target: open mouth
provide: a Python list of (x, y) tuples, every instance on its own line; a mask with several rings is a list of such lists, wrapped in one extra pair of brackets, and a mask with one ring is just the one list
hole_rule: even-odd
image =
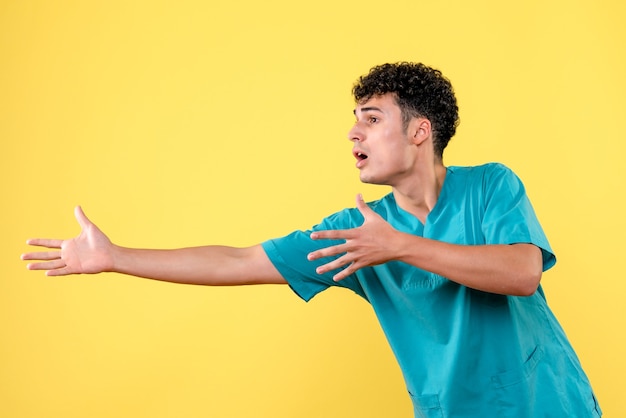
[(360, 161), (364, 160), (368, 158), (367, 154), (365, 154), (361, 152), (354, 152), (354, 156)]
[(358, 150), (353, 150), (353, 154), (354, 156), (357, 160), (356, 167), (359, 169), (363, 168), (363, 167), (366, 163), (364, 161), (368, 159), (368, 155)]

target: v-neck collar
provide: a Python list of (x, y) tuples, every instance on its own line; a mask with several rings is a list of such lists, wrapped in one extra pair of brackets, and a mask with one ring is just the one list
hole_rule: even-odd
[(402, 208), (397, 202), (393, 193), (390, 194), (396, 208), (398, 214), (401, 219), (406, 222), (408, 227), (412, 229), (419, 225), (420, 232), (422, 232), (426, 226), (428, 226), (441, 210), (445, 203), (442, 203), (447, 200), (448, 188), (449, 190), (450, 177), (453, 173), (450, 167), (446, 167), (446, 175), (443, 182), (442, 187), (437, 200), (432, 210), (428, 214), (423, 223), (418, 217)]

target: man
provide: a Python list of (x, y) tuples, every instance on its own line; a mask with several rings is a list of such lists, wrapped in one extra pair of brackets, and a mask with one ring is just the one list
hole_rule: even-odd
[(451, 84), (439, 71), (420, 64), (401, 63), (376, 66), (354, 86), (356, 123), (349, 133), (362, 182), (392, 186), (390, 195), (368, 205), (358, 195), (355, 209), (346, 209), (328, 217), (310, 231), (301, 231), (248, 248), (210, 246), (169, 250), (130, 249), (114, 245), (77, 207), (76, 216), (83, 230), (77, 238), (66, 240), (31, 239), (29, 244), (62, 250), (24, 254), (24, 260), (40, 260), (27, 266), (54, 276), (109, 271), (172, 282), (211, 285), (286, 283), (305, 301), (332, 285), (346, 287), (371, 302), (402, 369), (417, 417), (598, 417), (602, 414), (588, 381), (571, 346), (546, 303), (540, 284), (542, 273), (557, 262), (518, 177), (499, 163), (473, 167), (444, 167), (442, 153), (458, 126), (458, 109)]

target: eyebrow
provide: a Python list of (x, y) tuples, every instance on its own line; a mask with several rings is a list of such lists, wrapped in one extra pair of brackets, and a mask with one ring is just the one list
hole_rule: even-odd
[[(377, 107), (371, 106), (369, 107), (364, 107), (360, 109), (361, 113), (372, 111), (377, 111), (383, 113), (381, 109)], [(354, 109), (353, 112), (356, 117), (356, 111), (358, 110)]]

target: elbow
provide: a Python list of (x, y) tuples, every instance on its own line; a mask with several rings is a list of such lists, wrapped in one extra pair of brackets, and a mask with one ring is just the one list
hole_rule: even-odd
[(512, 281), (515, 285), (511, 293), (516, 296), (532, 296), (537, 290), (541, 281), (543, 270), (543, 263), (540, 249), (533, 245), (521, 245), (516, 247), (525, 252), (524, 256), (517, 265), (516, 274)]
[(540, 265), (538, 268), (529, 269), (518, 276), (515, 281), (516, 285), (514, 290), (513, 290), (512, 294), (516, 296), (532, 296), (537, 290), (539, 286), (542, 276), (542, 269)]

